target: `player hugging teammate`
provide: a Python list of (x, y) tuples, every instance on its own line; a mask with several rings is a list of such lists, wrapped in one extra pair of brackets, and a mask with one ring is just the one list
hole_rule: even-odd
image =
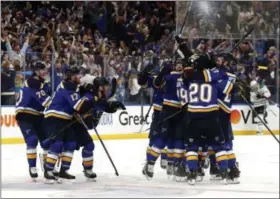
[[(30, 175), (32, 179), (36, 179), (38, 175), (36, 167), (36, 160), (37, 154), (36, 150), (39, 139), (42, 148), (44, 149), (44, 172), (45, 182), (52, 184), (55, 180), (62, 179), (75, 179), (75, 176), (68, 174), (71, 164), (74, 150), (83, 147), (82, 152), (84, 174), (88, 178), (95, 178), (96, 174), (92, 171), (93, 163), (93, 157), (94, 143), (87, 129), (95, 128), (98, 122), (91, 117), (96, 110), (113, 113), (120, 109), (125, 109), (124, 105), (117, 101), (109, 102), (103, 97), (102, 92), (104, 89), (103, 80), (97, 79), (79, 86), (81, 75), (79, 69), (75, 66), (68, 67), (65, 72), (63, 80), (50, 98), (44, 90), (44, 77), (46, 72), (44, 63), (38, 62), (35, 66), (33, 74), (26, 82), (25, 86), (21, 91), (16, 107), (16, 117), (25, 140), (27, 147), (27, 155)], [(61, 159), (61, 167), (57, 173), (54, 168), (59, 159)]]
[[(163, 107), (159, 117), (160, 130), (156, 139), (153, 141), (146, 164), (143, 170), (143, 174), (149, 178), (153, 177), (155, 161), (160, 154), (162, 149), (167, 145), (167, 175), (173, 175), (176, 181), (186, 181), (192, 185), (196, 182), (202, 180), (204, 175), (204, 169), (207, 168), (207, 157), (210, 156), (211, 167), (210, 169), (211, 179), (220, 179), (224, 184), (233, 183), (239, 183), (238, 179), (240, 172), (237, 166), (232, 142), (233, 136), (230, 120), (231, 104), (231, 94), (237, 89), (234, 89), (235, 77), (225, 66), (215, 67), (214, 56), (207, 53), (193, 54), (189, 51), (186, 44), (177, 38), (179, 45), (179, 49), (176, 53), (180, 54), (182, 59), (177, 60), (175, 67), (169, 63), (164, 64), (160, 71), (154, 80), (154, 85), (162, 90), (163, 102)], [(212, 150), (208, 154), (208, 148)]]

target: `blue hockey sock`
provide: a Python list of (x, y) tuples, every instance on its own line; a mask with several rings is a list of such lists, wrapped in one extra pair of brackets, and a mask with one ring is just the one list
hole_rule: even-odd
[(84, 169), (92, 169), (93, 167), (94, 160), (93, 159), (93, 154), (94, 146), (93, 142), (91, 142), (84, 146), (84, 147), (82, 151), (83, 165)]
[(161, 154), (161, 160), (167, 160), (167, 149), (162, 149)]
[(215, 153), (212, 147), (208, 147), (208, 153), (210, 161), (210, 163), (214, 165), (215, 163), (216, 165), (216, 158)]
[(174, 150), (173, 157), (174, 165), (179, 164), (177, 163), (181, 162), (184, 157), (185, 149), (184, 142), (181, 140), (176, 140), (174, 143)]
[(26, 150), (27, 155), (27, 159), (28, 161), (29, 167), (36, 167), (37, 155), (37, 149), (35, 148), (31, 148), (27, 147), (27, 152)]
[(232, 140), (228, 142), (228, 151), (227, 149), (228, 164), (229, 168), (233, 167), (234, 166), (236, 162), (236, 158), (235, 154), (233, 150), (233, 144)]
[(190, 171), (197, 170), (198, 168), (198, 155), (197, 151), (191, 151), (191, 150), (187, 152), (186, 155), (186, 163)]
[(146, 155), (147, 161), (156, 161), (161, 154), (162, 149), (165, 147), (165, 143), (163, 139), (160, 137), (159, 137), (153, 141), (153, 145), (147, 149)]

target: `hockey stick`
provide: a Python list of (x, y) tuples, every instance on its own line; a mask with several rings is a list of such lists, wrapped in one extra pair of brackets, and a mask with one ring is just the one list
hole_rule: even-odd
[(254, 109), (252, 106), (248, 101), (243, 94), (239, 95), (241, 96), (246, 104), (250, 107), (253, 112), (258, 118), (267, 129), (277, 142), (280, 144), (280, 142), (275, 135), (267, 125), (261, 118), (258, 114)]
[[(118, 176), (119, 176), (119, 174), (115, 165), (105, 145), (103, 142), (103, 141), (100, 136), (95, 127), (93, 127), (94, 130), (96, 134), (102, 145), (104, 150), (105, 150), (106, 154), (110, 161), (115, 171), (115, 175)], [(83, 119), (80, 115), (76, 114), (77, 119), (80, 121), (87, 130), (88, 132), (89, 130), (89, 129), (85, 123)]]
[[(67, 125), (63, 127), (59, 130), (51, 135), (45, 140), (44, 139), (43, 144), (47, 144), (52, 140), (56, 138), (57, 136), (58, 135), (71, 126), (77, 122), (76, 118), (75, 120), (72, 121)], [(112, 87), (110, 95), (108, 98), (109, 99), (115, 95), (116, 91), (117, 84), (116, 79), (117, 78), (113, 78), (111, 82)], [(92, 115), (92, 111), (91, 110), (89, 111), (88, 112), (83, 114), (82, 117), (84, 117), (86, 115)], [(99, 119), (100, 119), (102, 115), (101, 115)]]
[[(53, 140), (65, 130), (77, 122), (79, 121), (76, 119), (75, 119), (73, 120), (67, 125), (63, 127), (56, 132), (50, 135), (47, 139), (42, 142), (43, 145), (47, 145), (51, 140)], [(83, 113), (83, 117), (87, 115), (92, 115), (92, 111), (90, 109), (90, 111), (84, 114)]]
[(273, 110), (271, 109), (269, 105), (267, 107), (272, 114), (276, 117), (277, 117), (277, 116)]
[[(254, 29), (252, 27), (235, 45), (230, 51), (230, 53), (234, 51), (244, 40), (249, 34), (251, 34)], [(178, 114), (183, 110), (185, 109), (183, 107), (188, 105), (186, 104), (185, 104), (182, 108), (182, 109), (173, 114), (161, 121), (156, 124), (158, 125), (170, 119), (171, 118), (172, 118)], [(150, 130), (150, 128), (149, 128), (144, 131), (146, 131)], [(187, 17), (187, 13), (185, 18), (186, 19)], [(183, 26), (181, 29), (182, 32), (183, 28)], [(177, 51), (176, 49), (175, 53)], [(184, 22), (186, 21), (185, 19)], [(141, 129), (142, 131), (142, 128)]]
[(165, 40), (159, 47), (154, 54), (153, 57), (157, 56), (156, 55), (159, 51), (169, 39), (174, 33), (175, 31), (174, 29)]
[(141, 133), (143, 129), (145, 122), (146, 122), (150, 112), (153, 106), (153, 103), (152, 103), (149, 108), (148, 111), (145, 116), (143, 120), (142, 118), (142, 124), (140, 129), (138, 133)]
[[(182, 106), (180, 110), (165, 118), (157, 123), (156, 125), (159, 125), (174, 117), (183, 111), (184, 111), (187, 106), (187, 104), (186, 104)], [(145, 132), (151, 129), (152, 128), (149, 128), (145, 130)]]
[[(188, 16), (189, 13), (191, 8), (192, 2), (190, 2), (189, 6), (184, 19), (182, 26), (180, 30), (179, 36), (180, 35), (181, 35), (186, 23)], [(174, 52), (173, 56), (170, 58), (173, 59), (175, 57), (176, 53), (179, 49), (179, 45), (180, 46), (179, 44)]]
[(229, 52), (230, 53), (232, 53), (237, 47), (238, 49), (238, 47), (244, 40), (249, 34), (251, 34), (254, 29), (255, 28), (252, 28), (239, 40)]
[(113, 78), (111, 81), (111, 92), (108, 98), (108, 100), (114, 96), (116, 92), (117, 87), (117, 83), (116, 78)]

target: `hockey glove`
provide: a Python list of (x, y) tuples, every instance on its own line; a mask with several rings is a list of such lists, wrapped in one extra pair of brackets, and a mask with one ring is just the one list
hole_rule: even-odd
[(154, 80), (154, 85), (159, 88), (162, 87), (164, 78), (164, 76), (170, 74), (172, 70), (172, 66), (173, 67), (170, 63), (168, 63), (164, 65), (161, 69), (158, 75)]
[(256, 97), (259, 99), (263, 98), (263, 96), (261, 94), (257, 93)]
[(138, 76), (138, 84), (143, 87), (146, 85), (149, 77), (148, 74), (143, 73), (139, 73)]
[(108, 102), (108, 103), (105, 109), (105, 112), (110, 113), (114, 113), (118, 110), (126, 110), (126, 108), (123, 104), (122, 102), (118, 101), (111, 101), (113, 102)]
[(93, 85), (94, 84), (88, 84), (86, 83), (84, 84), (79, 87), (80, 89), (80, 95), (82, 96), (86, 95), (84, 94), (88, 92), (90, 93), (93, 93), (93, 88), (94, 90)]
[(173, 66), (169, 63), (165, 64), (161, 69), (159, 75), (166, 75), (170, 74), (173, 69)]
[(93, 82), (93, 86), (95, 90), (99, 90), (99, 87), (102, 86), (108, 85), (109, 83), (105, 77), (96, 77)]
[(154, 70), (154, 68), (155, 68), (153, 64), (149, 64), (143, 69), (142, 73), (146, 75), (150, 75)]

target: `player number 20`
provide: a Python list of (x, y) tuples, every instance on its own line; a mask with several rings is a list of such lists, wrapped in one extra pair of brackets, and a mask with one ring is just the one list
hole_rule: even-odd
[(209, 103), (212, 97), (212, 86), (208, 84), (200, 84), (202, 85), (195, 84), (191, 84), (189, 90), (189, 95), (190, 103), (193, 103), (201, 101), (202, 102)]

